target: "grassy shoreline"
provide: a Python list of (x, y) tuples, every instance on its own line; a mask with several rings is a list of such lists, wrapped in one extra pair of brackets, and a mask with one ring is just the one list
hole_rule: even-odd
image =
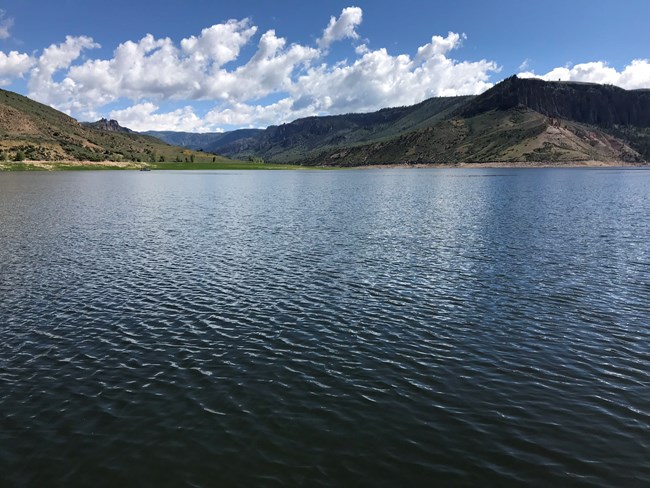
[(306, 166), (286, 164), (270, 164), (241, 161), (193, 162), (148, 163), (120, 162), (63, 161), (59, 162), (43, 161), (24, 161), (22, 162), (0, 162), (0, 172), (45, 171), (129, 170), (136, 171), (145, 168), (164, 171), (169, 170), (316, 170), (359, 169), (370, 170), (374, 169), (421, 168), (441, 168), (445, 169), (462, 168), (602, 168), (625, 167), (650, 167), (649, 163), (607, 162), (593, 161), (563, 162), (487, 162), (483, 163), (423, 164), (386, 164), (355, 166)]
[(613, 162), (591, 161), (572, 161), (570, 162), (487, 162), (481, 163), (471, 162), (446, 164), (430, 163), (383, 164), (354, 167), (350, 169), (370, 169), (393, 168), (439, 168), (443, 169), (464, 168), (523, 168), (605, 168), (628, 167), (650, 167), (650, 163)]
[(295, 165), (272, 164), (256, 163), (243, 161), (189, 162), (150, 163), (118, 162), (106, 161), (102, 162), (80, 161), (63, 161), (59, 162), (45, 161), (23, 161), (21, 162), (0, 162), (0, 172), (17, 171), (76, 171), (99, 170), (126, 170), (135, 171), (145, 168), (153, 170), (269, 170), (294, 170), (317, 169), (328, 169), (317, 167), (317, 168)]

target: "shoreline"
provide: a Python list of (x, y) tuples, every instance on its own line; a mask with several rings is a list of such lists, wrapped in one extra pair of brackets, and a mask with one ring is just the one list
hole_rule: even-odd
[(86, 170), (109, 171), (119, 170), (130, 171), (138, 171), (142, 169), (161, 171), (178, 170), (182, 171), (195, 170), (251, 170), (255, 169), (268, 170), (299, 169), (323, 169), (316, 167), (312, 168), (303, 166), (255, 163), (245, 161), (229, 160), (225, 161), (186, 163), (179, 163), (175, 162), (163, 163), (122, 161), (124, 162), (106, 161), (24, 161), (16, 162), (10, 161), (0, 162), (0, 172), (31, 172), (82, 171)]
[(578, 162), (504, 162), (466, 163), (441, 164), (439, 163), (416, 163), (394, 164), (383, 164), (346, 167), (350, 169), (378, 169), (415, 168), (437, 168), (441, 169), (470, 168), (486, 168), (493, 169), (502, 168), (506, 169), (511, 168), (606, 168), (629, 167), (646, 167), (650, 168), (650, 163), (611, 162), (593, 161), (580, 161)]
[(307, 170), (312, 169), (316, 170), (357, 169), (365, 170), (382, 169), (419, 169), (430, 168), (445, 169), (466, 168), (475, 169), (486, 168), (490, 169), (509, 168), (615, 168), (619, 167), (634, 168), (650, 168), (650, 163), (611, 162), (593, 161), (561, 162), (493, 162), (478, 163), (474, 162), (445, 164), (437, 163), (404, 163), (350, 166), (307, 166), (275, 164), (252, 164), (242, 161), (210, 163), (190, 163), (185, 168), (183, 164), (170, 164), (167, 168), (165, 163), (147, 163), (104, 161), (100, 162), (88, 161), (23, 161), (21, 162), (0, 162), (0, 172), (47, 171), (115, 170), (124, 170), (137, 171), (143, 168), (162, 171), (169, 170), (254, 170)]

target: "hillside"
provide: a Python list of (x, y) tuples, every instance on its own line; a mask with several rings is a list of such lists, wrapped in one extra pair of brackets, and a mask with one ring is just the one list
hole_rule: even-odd
[(11, 160), (63, 161), (168, 162), (201, 161), (227, 160), (218, 156), (169, 145), (156, 138), (139, 134), (121, 127), (114, 121), (102, 121), (92, 124), (81, 124), (74, 119), (52, 108), (15, 93), (0, 89), (0, 161)]
[(249, 138), (254, 137), (263, 131), (263, 129), (241, 129), (222, 133), (198, 133), (186, 132), (164, 131), (150, 131), (142, 132), (142, 134), (158, 138), (169, 144), (196, 150), (203, 150), (209, 152), (218, 152), (223, 147), (235, 142)]
[(306, 160), (304, 164), (348, 166), (403, 163), (412, 164), (424, 164), (428, 163), (443, 164), (499, 162), (571, 162), (592, 161), (615, 162), (639, 162), (643, 159), (629, 145), (601, 130), (581, 124), (550, 119), (523, 106), (503, 111), (492, 111), (468, 118), (455, 118), (389, 140), (343, 148), (336, 151), (323, 152)]
[(276, 162), (300, 162), (308, 158), (316, 152), (338, 148), (344, 145), (357, 144), (390, 138), (422, 127), (426, 127), (448, 116), (451, 111), (472, 97), (441, 97), (430, 99), (413, 106), (382, 109), (374, 113), (349, 114), (333, 116), (311, 117), (296, 120), (292, 123), (269, 127), (265, 130), (253, 129), (243, 129), (221, 134), (197, 134), (166, 132), (147, 132), (147, 134), (159, 137), (166, 142), (240, 158), (257, 157)]
[(584, 83), (552, 82), (510, 77), (479, 96), (433, 98), (412, 106), (389, 108), (370, 113), (305, 118), (265, 129), (244, 129), (220, 134), (200, 134), (165, 132), (152, 132), (148, 135), (135, 133), (110, 120), (81, 124), (69, 116), (15, 93), (0, 90), (0, 161), (101, 161), (159, 163), (200, 163), (229, 161), (216, 153), (243, 160), (262, 159), (268, 163), (335, 166), (413, 163), (456, 164), (466, 162), (645, 162), (650, 160), (650, 90), (627, 91), (617, 87)]
[[(650, 159), (650, 90), (627, 91), (613, 86), (582, 83), (556, 82), (510, 77), (477, 97), (432, 98), (414, 106), (384, 109), (374, 113), (305, 118), (261, 131), (236, 131), (219, 135), (201, 134), (196, 143), (231, 157), (240, 158), (259, 157), (271, 162), (345, 166), (392, 163), (526, 162), (577, 162), (581, 161), (626, 162), (642, 162)], [(170, 142), (172, 136), (168, 133), (164, 138)]]

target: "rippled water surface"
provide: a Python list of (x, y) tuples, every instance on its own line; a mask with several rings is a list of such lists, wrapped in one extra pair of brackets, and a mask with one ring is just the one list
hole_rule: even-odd
[(494, 485), (498, 484), (650, 486), (650, 170), (524, 170), (396, 170), (249, 172), (78, 172), (0, 174), (0, 475), (5, 484), (113, 486), (334, 485), (403, 486), (418, 484)]

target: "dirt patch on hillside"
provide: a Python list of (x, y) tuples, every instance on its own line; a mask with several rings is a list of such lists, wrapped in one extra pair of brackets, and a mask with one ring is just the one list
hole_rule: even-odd
[(37, 127), (32, 121), (25, 117), (23, 113), (11, 107), (4, 105), (0, 105), (0, 130), (6, 134), (19, 134), (23, 135), (25, 134), (32, 135), (40, 133)]

